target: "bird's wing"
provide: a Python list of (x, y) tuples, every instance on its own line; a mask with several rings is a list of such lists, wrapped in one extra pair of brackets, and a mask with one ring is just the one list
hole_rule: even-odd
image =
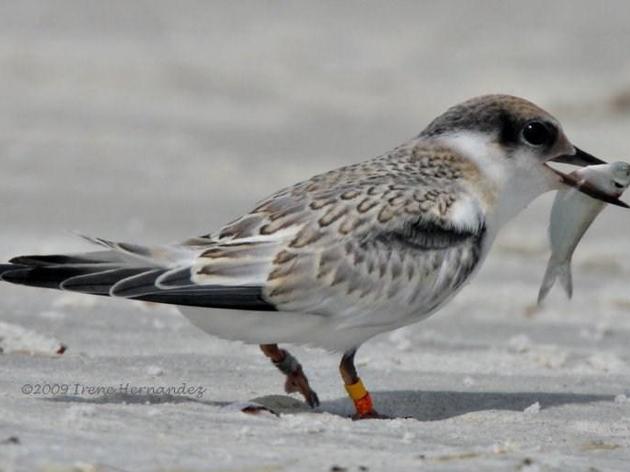
[(484, 224), (479, 202), (461, 182), (466, 174), (474, 171), (467, 162), (448, 151), (411, 147), (397, 149), (383, 157), (326, 173), (281, 191), (264, 200), (250, 213), (227, 225), (215, 233), (174, 245), (149, 248), (137, 245), (95, 240), (109, 250), (73, 256), (33, 256), (14, 258), (10, 266), (0, 266), (0, 278), (16, 283), (183, 305), (264, 310), (303, 311), (326, 316), (344, 315), (349, 320), (382, 307), (426, 307), (437, 304), (462, 284), (477, 263)]
[(279, 310), (311, 313), (326, 316), (342, 316), (350, 323), (364, 324), (370, 316), (379, 322), (384, 318), (382, 311), (396, 309), (394, 318), (421, 311), (429, 312), (455, 293), (473, 272), (480, 258), (485, 229), (484, 212), (478, 195), (470, 190), (468, 182), (480, 178), (477, 169), (451, 151), (413, 147), (399, 149), (381, 158), (329, 172), (284, 190), (261, 202), (255, 210), (206, 238), (214, 245), (203, 252), (192, 267), (192, 280), (199, 285), (238, 284), (244, 280), (261, 285), (264, 299)]
[(326, 246), (317, 251), (287, 251), (276, 261), (263, 295), (279, 309), (343, 317), (346, 325), (365, 326), (396, 323), (410, 316), (427, 315), (456, 293), (476, 268), (481, 256), (485, 231), (483, 223), (475, 230), (461, 230), (418, 218), (408, 218), (395, 227), (380, 227), (364, 237)]
[[(421, 179), (398, 175), (354, 183), (349, 187), (337, 186), (334, 191), (312, 192), (308, 200), (308, 217), (274, 256), (262, 293), (278, 310), (304, 312), (344, 318), (346, 326), (362, 326), (394, 323), (409, 316), (428, 314), (453, 295), (471, 275), (480, 260), (485, 232), (484, 214), (478, 199), (454, 179)], [(278, 232), (285, 226), (278, 220)]]

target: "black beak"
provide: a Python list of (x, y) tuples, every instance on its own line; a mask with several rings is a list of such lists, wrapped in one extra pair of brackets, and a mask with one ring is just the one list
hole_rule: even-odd
[(555, 162), (583, 167), (593, 165), (606, 164), (606, 162), (601, 160), (590, 154), (576, 147), (575, 148), (575, 153), (570, 155), (563, 155), (556, 158), (551, 161)]
[[(565, 174), (554, 169), (554, 170), (561, 178), (563, 183), (574, 188), (587, 195), (598, 200), (625, 208), (630, 208), (627, 204), (620, 200), (616, 196), (606, 193), (589, 183), (578, 178), (571, 174)], [(553, 159), (551, 161), (583, 167), (593, 165), (607, 164), (601, 160), (590, 154), (583, 151), (575, 146), (575, 153), (570, 155), (563, 155)]]

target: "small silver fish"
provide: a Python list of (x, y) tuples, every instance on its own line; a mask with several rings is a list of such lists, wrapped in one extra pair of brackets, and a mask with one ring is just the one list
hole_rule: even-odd
[[(551, 213), (549, 229), (549, 237), (552, 251), (538, 296), (538, 304), (541, 304), (558, 278), (568, 297), (571, 298), (573, 290), (571, 268), (571, 259), (577, 245), (594, 220), (607, 204), (602, 201), (595, 199), (573, 188), (568, 187), (559, 191), (554, 201)], [(595, 165), (582, 168), (570, 174), (579, 184), (583, 188), (592, 188), (610, 195), (611, 201), (620, 197), (630, 184), (630, 164), (623, 162), (615, 162), (609, 164)]]

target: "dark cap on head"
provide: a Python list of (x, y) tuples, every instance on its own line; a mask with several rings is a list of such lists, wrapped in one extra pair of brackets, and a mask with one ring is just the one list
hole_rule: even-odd
[[(531, 102), (518, 97), (497, 94), (476, 97), (450, 108), (444, 113), (436, 118), (420, 133), (420, 137), (433, 137), (463, 131), (475, 131), (486, 133), (498, 131), (499, 139), (504, 145), (515, 144), (518, 140), (520, 131), (527, 122), (534, 119), (542, 119), (551, 123), (557, 122), (552, 116)], [(555, 124), (549, 127), (555, 129)]]

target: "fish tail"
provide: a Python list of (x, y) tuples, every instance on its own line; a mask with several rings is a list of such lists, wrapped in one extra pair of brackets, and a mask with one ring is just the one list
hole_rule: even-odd
[(570, 299), (573, 292), (570, 260), (561, 264), (557, 264), (550, 260), (545, 273), (538, 295), (538, 305), (540, 306), (546, 297), (558, 278), (565, 292)]
[(568, 298), (571, 299), (573, 294), (573, 287), (571, 267), (570, 260), (565, 263), (559, 266), (558, 267), (558, 275), (561, 284)]
[(539, 291), (537, 303), (540, 306), (548, 294), (551, 288), (554, 284), (558, 274), (557, 273), (556, 266), (551, 263), (551, 260), (548, 265)]

